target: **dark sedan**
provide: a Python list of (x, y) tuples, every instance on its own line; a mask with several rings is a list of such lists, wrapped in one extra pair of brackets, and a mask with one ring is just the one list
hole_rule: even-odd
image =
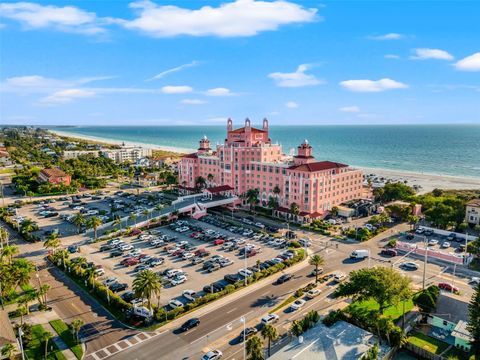
[(197, 326), (200, 324), (200, 320), (197, 318), (192, 318), (187, 321), (181, 326), (181, 330), (184, 331), (188, 331), (188, 330)]

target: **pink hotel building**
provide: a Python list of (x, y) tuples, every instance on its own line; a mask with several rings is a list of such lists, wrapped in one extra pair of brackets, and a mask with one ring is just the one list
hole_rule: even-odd
[[(300, 216), (305, 219), (320, 217), (333, 207), (350, 200), (362, 198), (363, 190), (363, 170), (352, 168), (344, 164), (328, 161), (316, 161), (312, 154), (312, 148), (306, 140), (298, 146), (296, 156), (283, 155), (281, 145), (272, 143), (269, 137), (268, 119), (264, 119), (262, 129), (251, 128), (250, 119), (246, 119), (244, 127), (234, 130), (232, 119), (227, 120), (227, 137), (223, 144), (217, 144), (216, 149), (212, 151), (209, 140), (205, 137), (200, 140), (198, 151), (183, 157), (178, 166), (180, 187), (187, 190), (194, 190), (198, 177), (203, 177), (212, 190), (231, 191), (238, 195), (244, 194), (250, 189), (255, 188), (259, 190), (260, 204), (266, 205), (270, 196), (277, 197), (280, 205), (279, 212), (288, 212), (292, 203), (296, 203), (300, 210)], [(276, 196), (274, 191), (277, 186), (281, 192)]]

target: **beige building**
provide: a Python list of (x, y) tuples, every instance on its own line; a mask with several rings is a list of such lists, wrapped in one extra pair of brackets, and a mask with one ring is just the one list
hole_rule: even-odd
[(466, 214), (465, 219), (467, 223), (475, 225), (480, 225), (480, 199), (474, 199), (470, 201), (469, 201), (466, 206)]
[(106, 150), (101, 151), (102, 156), (106, 157), (111, 159), (117, 163), (128, 162), (134, 162), (142, 158), (148, 157), (152, 156), (152, 150), (148, 148), (136, 147), (124, 147), (120, 149)]
[(75, 159), (83, 155), (93, 155), (94, 157), (98, 157), (99, 155), (99, 151), (97, 150), (69, 150), (63, 152), (63, 158), (66, 160), (71, 159)]

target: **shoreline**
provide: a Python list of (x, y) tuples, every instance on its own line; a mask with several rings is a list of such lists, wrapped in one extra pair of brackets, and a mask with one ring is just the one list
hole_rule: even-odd
[[(352, 165), (363, 170), (365, 174), (374, 174), (379, 178), (383, 178), (386, 180), (399, 181), (403, 182), (406, 180), (408, 185), (413, 186), (413, 185), (422, 186), (418, 194), (429, 192), (436, 188), (457, 190), (476, 189), (480, 189), (480, 178), (460, 176), (446, 175), (427, 173), (421, 173), (404, 170), (396, 170), (358, 166)], [(197, 151), (194, 149), (180, 148), (137, 142), (109, 139), (61, 131), (47, 129), (51, 132), (57, 135), (84, 140), (94, 141), (102, 143), (116, 145), (135, 146), (178, 153), (180, 156)]]

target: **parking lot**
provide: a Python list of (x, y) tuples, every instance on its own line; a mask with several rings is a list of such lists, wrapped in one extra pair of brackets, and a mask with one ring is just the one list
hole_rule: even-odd
[[(119, 292), (126, 300), (138, 303), (130, 292), (134, 277), (139, 271), (149, 268), (163, 277), (164, 285), (161, 294), (160, 303), (172, 307), (181, 306), (195, 297), (208, 292), (217, 292), (238, 281), (245, 281), (245, 277), (239, 274), (250, 275), (294, 256), (294, 252), (286, 253), (287, 240), (279, 238), (275, 238), (247, 227), (236, 227), (212, 216), (208, 216), (202, 221), (192, 219), (184, 220), (131, 237), (125, 237), (107, 242), (83, 246), (80, 256), (85, 256), (99, 268), (100, 281), (112, 284), (128, 284), (127, 292), (122, 286), (118, 286)], [(152, 299), (153, 304), (158, 299)], [(170, 302), (176, 299), (180, 302)]]
[[(35, 201), (31, 204), (25, 205), (16, 210), (16, 218), (20, 222), (25, 219), (29, 219), (33, 221), (39, 226), (39, 230), (33, 233), (41, 238), (43, 238), (51, 232), (58, 232), (62, 236), (68, 236), (77, 234), (79, 229), (73, 222), (74, 216), (80, 213), (84, 216), (85, 220), (93, 216), (97, 217), (103, 222), (109, 222), (115, 217), (123, 218), (129, 217), (134, 214), (135, 219), (125, 220), (122, 225), (124, 227), (128, 225), (133, 226), (135, 221), (139, 221), (144, 217), (150, 217), (154, 216), (158, 209), (157, 205), (167, 204), (169, 202), (163, 199), (163, 194), (156, 192), (144, 192), (138, 195), (132, 192), (120, 191), (110, 193), (101, 191), (93, 194), (85, 193), (81, 195), (73, 196), (66, 196), (54, 199), (39, 201)], [(86, 230), (85, 224), (80, 230), (82, 232)]]
[[(465, 238), (459, 238), (453, 233), (446, 236), (435, 233), (431, 231), (426, 230), (420, 227), (414, 233), (405, 235), (402, 239), (410, 243), (414, 243), (423, 244), (427, 240), (429, 249), (435, 250), (439, 250), (446, 253), (455, 253), (457, 254), (465, 251)], [(474, 236), (469, 237), (469, 241), (474, 241)]]

